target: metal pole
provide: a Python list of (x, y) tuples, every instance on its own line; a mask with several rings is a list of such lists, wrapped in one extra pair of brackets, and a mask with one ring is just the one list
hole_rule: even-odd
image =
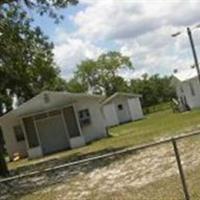
[(186, 184), (184, 172), (182, 166), (180, 157), (179, 152), (177, 146), (176, 140), (173, 137), (172, 140), (171, 139), (173, 146), (175, 155), (178, 168), (179, 172), (179, 173), (181, 180), (182, 185), (185, 198), (185, 200), (190, 200), (190, 198), (187, 186)]
[(195, 47), (193, 40), (192, 34), (190, 29), (191, 28), (187, 27), (187, 31), (190, 42), (190, 43), (192, 50), (193, 55), (196, 69), (197, 71), (199, 83), (200, 83), (200, 72), (198, 60), (196, 52)]

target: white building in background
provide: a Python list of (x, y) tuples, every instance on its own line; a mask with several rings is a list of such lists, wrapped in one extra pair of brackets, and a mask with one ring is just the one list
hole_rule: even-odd
[(190, 109), (200, 107), (200, 83), (198, 79), (197, 72), (195, 68), (191, 68), (186, 70), (180, 71), (175, 72), (173, 75), (173, 85), (174, 85), (176, 90), (176, 94), (180, 104), (182, 107), (183, 108), (188, 105)]
[(103, 101), (102, 106), (103, 104), (103, 111), (107, 127), (108, 126), (109, 127), (124, 123), (141, 119), (144, 117), (140, 101), (141, 95), (136, 94), (122, 93), (116, 93), (111, 96)]

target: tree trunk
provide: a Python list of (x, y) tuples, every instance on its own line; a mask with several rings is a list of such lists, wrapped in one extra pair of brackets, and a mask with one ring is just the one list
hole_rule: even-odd
[(1, 128), (0, 126), (0, 176), (4, 176), (4, 177), (8, 175), (9, 173), (6, 162), (4, 156), (4, 142), (2, 133)]
[(6, 162), (4, 157), (3, 146), (4, 145), (0, 144), (0, 176), (4, 176), (4, 177), (8, 175), (9, 174)]

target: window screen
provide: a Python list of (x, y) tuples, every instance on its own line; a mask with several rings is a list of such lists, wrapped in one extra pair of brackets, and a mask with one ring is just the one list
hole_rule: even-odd
[(15, 135), (17, 142), (20, 142), (25, 140), (23, 131), (21, 126), (19, 125), (13, 127)]
[(24, 118), (23, 120), (25, 128), (28, 141), (30, 149), (31, 148), (39, 146), (39, 142), (37, 136), (37, 134), (35, 128), (34, 122), (32, 117), (27, 117), (29, 118)]

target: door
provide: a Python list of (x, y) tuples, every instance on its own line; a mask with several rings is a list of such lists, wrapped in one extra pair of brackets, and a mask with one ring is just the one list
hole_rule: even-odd
[(116, 108), (117, 113), (119, 121), (119, 123), (123, 123), (127, 122), (131, 120), (128, 108), (128, 105), (126, 101), (121, 102), (117, 103)]
[(70, 147), (69, 143), (65, 130), (62, 118), (61, 119), (61, 115), (57, 115), (57, 116), (50, 117), (45, 119), (39, 120), (36, 121), (37, 126), (40, 137), (41, 142), (44, 155), (45, 154), (47, 154), (67, 149)]
[(64, 111), (64, 116), (67, 128), (68, 128), (68, 130), (70, 138), (77, 137), (81, 136), (80, 135), (80, 133), (77, 122), (74, 110), (75, 109), (71, 106), (72, 107), (65, 108)]

